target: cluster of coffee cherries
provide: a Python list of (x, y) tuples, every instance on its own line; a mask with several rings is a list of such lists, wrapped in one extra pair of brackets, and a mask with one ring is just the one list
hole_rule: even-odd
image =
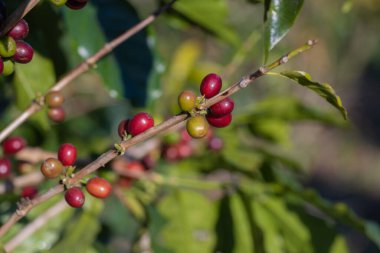
[[(66, 202), (71, 206), (75, 208), (78, 208), (83, 206), (85, 202), (85, 196), (80, 186), (70, 186), (66, 184), (68, 177), (72, 177), (75, 169), (74, 164), (76, 160), (77, 152), (75, 146), (69, 143), (64, 143), (59, 147), (58, 154), (58, 159), (54, 158), (49, 158), (44, 161), (41, 166), (41, 171), (44, 176), (49, 179), (54, 179), (60, 177), (62, 182), (66, 185), (65, 198)], [(102, 178), (98, 177), (94, 177), (87, 181), (86, 186), (86, 190), (93, 196), (99, 198), (104, 198), (108, 197), (111, 192), (112, 187), (110, 183), (106, 180)]]
[(148, 113), (144, 112), (140, 112), (135, 115), (130, 119), (125, 119), (120, 122), (118, 126), (118, 133), (120, 137), (124, 140), (128, 138), (130, 136), (135, 136), (144, 132), (150, 128), (154, 126), (154, 120)]
[(61, 6), (65, 5), (69, 8), (73, 10), (77, 10), (81, 9), (87, 4), (88, 0), (50, 0), (50, 2), (57, 6)]
[(62, 105), (64, 101), (64, 97), (61, 92), (57, 91), (51, 91), (45, 95), (45, 103), (48, 107), (48, 116), (50, 120), (57, 123), (62, 122), (64, 121), (65, 117), (65, 112), (62, 106)]
[(28, 63), (32, 60), (34, 53), (32, 46), (31, 46), (22, 39), (26, 38), (29, 32), (29, 27), (27, 22), (22, 18), (7, 34), (7, 35), (0, 39), (0, 74), (7, 76), (14, 72), (14, 63), (19, 63), (24, 64)]
[(198, 98), (193, 91), (186, 90), (181, 93), (178, 98), (178, 103), (181, 110), (189, 113), (193, 116), (187, 121), (186, 128), (190, 136), (194, 138), (201, 138), (206, 136), (210, 125), (219, 128), (228, 126), (232, 120), (232, 112), (234, 108), (234, 101), (228, 97), (213, 105), (205, 112), (199, 111), (197, 107), (206, 99), (212, 98), (220, 92), (222, 85), (222, 80), (219, 75), (212, 73), (204, 77), (201, 83), (200, 90), (202, 97)]

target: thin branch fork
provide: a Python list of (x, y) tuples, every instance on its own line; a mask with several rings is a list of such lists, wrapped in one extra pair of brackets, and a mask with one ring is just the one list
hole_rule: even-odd
[[(111, 41), (107, 43), (96, 53), (81, 63), (76, 67), (60, 79), (47, 93), (51, 91), (59, 91), (66, 87), (73, 80), (83, 73), (87, 71), (97, 63), (98, 61), (111, 52), (118, 46), (125, 41), (143, 29), (156, 20), (158, 16), (171, 7), (177, 0), (173, 0), (167, 4), (122, 34), (118, 37)], [(44, 104), (44, 96), (33, 101), (25, 111), (15, 119), (5, 128), (0, 132), (0, 142), (4, 141), (12, 132), (22, 124), (30, 117), (35, 113), (41, 110)], [(30, 10), (31, 6), (35, 6), (39, 1), (34, 0), (29, 0), (25, 2), (26, 5)], [(14, 16), (19, 18), (20, 14), (16, 15)], [(5, 27), (2, 31), (6, 31)], [(18, 8), (21, 10), (22, 8)]]
[[(318, 42), (314, 40), (309, 40), (306, 44), (281, 57), (269, 65), (260, 68), (251, 74), (243, 78), (238, 82), (234, 84), (214, 97), (205, 101), (200, 107), (205, 109), (231, 95), (246, 87), (258, 78), (264, 75), (269, 71), (285, 63), (290, 59), (299, 54), (313, 47)], [(14, 224), (28, 213), (32, 209), (36, 206), (58, 194), (64, 191), (64, 186), (59, 184), (41, 195), (26, 203), (21, 204), (14, 214), (12, 215), (0, 229), (0, 237), (4, 235)], [(187, 120), (191, 115), (183, 113), (172, 117), (165, 121), (130, 139), (123, 141), (119, 144), (122, 149), (126, 150), (130, 147), (146, 140), (158, 134)], [(103, 154), (94, 161), (86, 166), (75, 174), (73, 178), (68, 179), (68, 184), (70, 185), (78, 183), (82, 178), (94, 172), (115, 158), (119, 155), (119, 151), (112, 149)]]

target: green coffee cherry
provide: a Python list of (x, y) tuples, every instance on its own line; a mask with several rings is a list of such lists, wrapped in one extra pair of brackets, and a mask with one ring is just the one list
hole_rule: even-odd
[(16, 50), (16, 43), (14, 39), (12, 37), (6, 36), (0, 40), (0, 56), (4, 58), (8, 58), (13, 56), (15, 54)]
[(204, 116), (202, 116), (198, 115), (198, 116), (191, 117), (187, 122), (186, 124), (186, 128), (189, 135), (194, 138), (201, 138), (205, 136), (206, 135), (208, 131), (209, 125), (207, 121)]
[(51, 3), (59, 7), (65, 5), (67, 1), (68, 0), (50, 0)]
[(8, 59), (9, 60), (4, 60), (3, 63), (4, 64), (3, 73), (1, 73), (5, 76), (11, 75), (14, 71), (14, 65), (13, 61), (12, 61)]

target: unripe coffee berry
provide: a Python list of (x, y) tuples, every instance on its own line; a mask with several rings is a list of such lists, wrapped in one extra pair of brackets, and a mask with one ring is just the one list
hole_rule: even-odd
[(14, 154), (18, 152), (23, 149), (26, 145), (26, 142), (24, 138), (17, 136), (13, 136), (15, 137), (10, 137), (5, 140), (4, 141), (2, 144), (3, 150), (5, 154)]
[(65, 119), (65, 112), (63, 108), (61, 107), (57, 107), (55, 108), (50, 108), (48, 111), (48, 116), (51, 121), (58, 123), (63, 122)]
[(65, 199), (68, 204), (72, 207), (77, 208), (79, 208), (83, 206), (85, 202), (85, 196), (82, 191), (79, 187), (74, 187), (69, 189), (68, 189), (65, 194)]
[(3, 59), (3, 64), (4, 66), (2, 74), (5, 76), (11, 75), (14, 71), (14, 64), (12, 60), (8, 59), (4, 60)]
[(67, 2), (65, 3), (67, 7), (71, 8), (69, 9), (77, 10), (82, 8), (87, 4), (87, 0), (67, 0)]
[(210, 98), (214, 96), (220, 92), (222, 85), (222, 80), (220, 76), (216, 74), (212, 73), (210, 74), (209, 74), (203, 79), (200, 87), (200, 91), (202, 95), (206, 98)]
[(137, 114), (129, 121), (128, 126), (128, 133), (132, 135), (133, 136), (135, 136), (145, 131), (154, 126), (154, 121), (153, 119), (149, 114), (144, 112), (141, 112)]
[(77, 151), (74, 145), (73, 145), (69, 143), (64, 143), (59, 147), (58, 154), (58, 158), (62, 163), (65, 166), (70, 166), (74, 164), (76, 160)]
[(127, 127), (128, 129), (129, 119), (124, 119), (126, 120), (123, 120), (119, 123), (118, 128), (118, 134), (122, 140), (127, 133), (128, 135)]
[(50, 91), (45, 97), (45, 103), (46, 103), (48, 107), (53, 108), (59, 107), (63, 104), (64, 100), (64, 97), (61, 92), (57, 91)]
[(23, 19), (22, 19), (18, 21), (18, 23), (6, 34), (16, 40), (20, 40), (26, 38), (29, 32), (29, 26), (27, 22)]
[(6, 36), (0, 39), (0, 56), (4, 58), (8, 58), (13, 56), (15, 54), (16, 50), (16, 44), (15, 40), (12, 37)]
[(56, 177), (60, 176), (63, 170), (63, 166), (61, 162), (58, 160), (54, 158), (48, 158), (42, 163), (41, 168), (41, 173), (46, 177), (50, 179), (56, 178)]
[(223, 116), (229, 114), (233, 111), (234, 107), (234, 101), (230, 98), (227, 97), (221, 101), (213, 105), (209, 108), (211, 114), (215, 116)]
[(24, 41), (16, 41), (16, 51), (12, 58), (13, 61), (24, 64), (29, 63), (32, 59), (34, 54), (34, 50), (33, 49), (29, 44)]
[(232, 119), (232, 114), (229, 114), (222, 116), (206, 115), (206, 118), (209, 124), (213, 126), (218, 128), (222, 128), (227, 126), (231, 123)]
[(59, 7), (65, 5), (67, 1), (68, 0), (50, 0), (51, 3)]
[(204, 116), (197, 115), (197, 116), (192, 117), (187, 121), (186, 126), (187, 131), (191, 137), (196, 138), (201, 138), (205, 136), (207, 134), (209, 126)]
[(4, 179), (9, 177), (11, 173), (11, 162), (6, 158), (0, 158), (0, 179)]
[(111, 184), (106, 180), (102, 178), (96, 177), (94, 177), (87, 182), (86, 187), (87, 191), (93, 196), (97, 198), (105, 198), (109, 196), (111, 192), (112, 188)]
[(196, 103), (196, 96), (194, 92), (187, 90), (182, 92), (181, 92), (179, 96), (178, 97), (178, 103), (181, 110), (186, 112), (190, 112), (195, 107)]

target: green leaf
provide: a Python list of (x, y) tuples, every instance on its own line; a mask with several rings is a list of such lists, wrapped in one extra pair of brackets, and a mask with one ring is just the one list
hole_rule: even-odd
[[(16, 64), (15, 76), (13, 84), (15, 89), (16, 97), (16, 106), (21, 110), (25, 110), (31, 103), (35, 99), (38, 94), (41, 95), (45, 93), (49, 88), (55, 84), (55, 74), (53, 65), (51, 61), (38, 53), (39, 52), (34, 52), (33, 59), (30, 64)], [(41, 111), (33, 116), (31, 119), (39, 124), (39, 126), (46, 130), (49, 126), (48, 120), (45, 112)]]
[(301, 9), (303, 4), (303, 0), (271, 0), (268, 11), (265, 16), (266, 16), (265, 28), (264, 33), (264, 42), (265, 62), (270, 50), (288, 33)]
[(373, 242), (375, 243), (379, 250), (380, 248), (380, 228), (378, 224), (374, 222), (367, 221), (365, 224), (364, 231), (365, 235)]
[(285, 71), (280, 73), (281, 75), (290, 79), (296, 82), (301, 85), (306, 87), (312, 90), (325, 99), (332, 105), (340, 111), (344, 119), (347, 119), (347, 112), (345, 108), (344, 108), (340, 97), (336, 94), (334, 90), (329, 84), (325, 83), (321, 83), (313, 81), (311, 75), (305, 72), (301, 71)]
[(223, 0), (210, 0), (206, 1), (202, 0), (180, 0), (182, 1), (177, 1), (173, 7), (179, 13), (206, 30), (209, 31), (224, 40), (237, 47), (240, 43), (239, 39), (237, 35), (226, 23), (228, 15), (228, 9), (227, 1)]

